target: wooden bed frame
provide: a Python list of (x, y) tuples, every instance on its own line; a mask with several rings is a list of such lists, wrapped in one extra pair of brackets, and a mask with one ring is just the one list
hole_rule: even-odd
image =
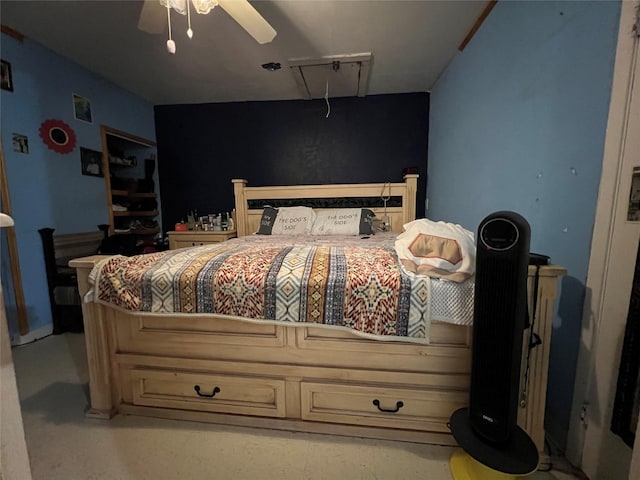
[[(470, 365), (471, 327), (432, 322), (430, 345), (369, 340), (347, 332), (309, 326), (298, 326), (239, 321), (213, 315), (168, 316), (128, 312), (97, 303), (83, 303), (83, 309), (90, 381), (90, 403), (87, 416), (108, 419), (117, 413), (299, 431), (449, 445), (456, 445), (447, 425), (452, 412), (468, 403)], [(237, 234), (244, 235), (257, 231), (261, 210), (247, 208), (247, 200), (272, 198), (380, 197), (382, 187), (391, 188), (391, 195), (403, 197), (402, 207), (387, 209), (393, 231), (402, 231), (402, 224), (414, 219), (417, 175), (407, 175), (404, 183), (281, 187), (247, 187), (245, 180), (235, 180)], [(535, 330), (543, 343), (531, 351), (527, 401), (519, 411), (519, 424), (530, 434), (542, 454), (544, 447), (544, 416), (549, 348), (557, 278), (565, 272), (560, 266), (545, 266), (540, 269)], [(89, 290), (88, 275), (102, 255), (72, 260), (69, 265), (78, 269), (79, 290), (83, 296)], [(533, 282), (534, 267), (530, 267), (530, 286)]]
[(372, 198), (378, 200), (383, 196), (388, 197), (399, 197), (401, 201), (401, 206), (389, 207), (386, 210), (381, 206), (371, 208), (380, 219), (386, 213), (391, 225), (391, 231), (402, 232), (402, 225), (415, 219), (416, 211), (416, 193), (418, 174), (409, 174), (404, 177), (405, 183), (357, 184), (320, 185), (277, 186), (259, 187), (247, 187), (247, 180), (241, 179), (233, 179), (234, 189), (236, 218), (238, 237), (252, 234), (258, 230), (263, 208), (248, 208), (248, 202), (259, 200), (270, 200), (351, 198)]

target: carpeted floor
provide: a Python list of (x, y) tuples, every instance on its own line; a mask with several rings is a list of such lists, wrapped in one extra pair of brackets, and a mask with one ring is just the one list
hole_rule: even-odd
[[(12, 349), (22, 408), (26, 437), (34, 480), (146, 480), (217, 479), (338, 480), (391, 479), (450, 480), (449, 459), (453, 448), (398, 442), (297, 433), (118, 415), (110, 421), (88, 419), (84, 417), (88, 394), (88, 377), (83, 334), (68, 333), (42, 339), (36, 342)], [(569, 479), (574, 477), (555, 472), (551, 474), (538, 472), (531, 478), (535, 480)]]

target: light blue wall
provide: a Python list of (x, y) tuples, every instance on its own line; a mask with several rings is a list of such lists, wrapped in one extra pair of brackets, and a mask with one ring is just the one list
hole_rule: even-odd
[(581, 2), (504, 1), (498, 3), (465, 50), (458, 55), (437, 83), (431, 94), (429, 146), (428, 217), (460, 224), (475, 232), (483, 217), (497, 210), (513, 210), (523, 215), (532, 227), (531, 251), (550, 255), (554, 263), (566, 266), (568, 274), (562, 281), (552, 335), (547, 409), (548, 417), (564, 437), (568, 428), (581, 326), (582, 310), (602, 159), (616, 44), (620, 5), (617, 1)]
[[(47, 49), (27, 39), (21, 42), (2, 34), (0, 46), (1, 58), (11, 63), (14, 91), (0, 90), (0, 115), (2, 139), (13, 216), (15, 221), (20, 263), (30, 328), (34, 330), (52, 323), (48, 298), (41, 240), (37, 230), (44, 227), (54, 227), (57, 234), (96, 230), (98, 224), (108, 223), (108, 212), (104, 178), (81, 175), (80, 146), (101, 151), (100, 125), (103, 124), (151, 140), (155, 140), (153, 105), (101, 78)], [(68, 124), (77, 135), (77, 145), (71, 153), (63, 155), (48, 149), (39, 136), (39, 127), (46, 119), (59, 119)], [(93, 124), (75, 120), (72, 102), (73, 92), (91, 100)], [(29, 154), (15, 153), (12, 147), (12, 132), (29, 136)], [(11, 295), (7, 295), (8, 311), (13, 312)], [(16, 334), (15, 320), (10, 318), (11, 333)], [(9, 257), (2, 255), (3, 273)]]

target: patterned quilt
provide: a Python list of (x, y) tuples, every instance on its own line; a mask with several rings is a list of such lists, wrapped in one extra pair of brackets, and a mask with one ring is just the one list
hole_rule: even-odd
[[(134, 311), (167, 314), (211, 313), (242, 318), (344, 327), (369, 337), (428, 343), (432, 301), (433, 282), (453, 283), (407, 273), (401, 268), (393, 246), (395, 235), (386, 234), (369, 238), (325, 236), (247, 236), (221, 243), (128, 257), (112, 256), (95, 267), (90, 276), (94, 288), (90, 294), (93, 300)], [(469, 324), (473, 305), (465, 305), (472, 296), (460, 292), (455, 301), (463, 304), (452, 306), (456, 318), (438, 318), (456, 323)], [(443, 285), (461, 291), (473, 291), (473, 284)]]

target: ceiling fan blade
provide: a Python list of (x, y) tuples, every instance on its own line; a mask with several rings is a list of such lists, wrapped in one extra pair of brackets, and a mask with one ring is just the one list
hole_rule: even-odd
[(167, 17), (166, 8), (161, 5), (158, 0), (144, 0), (143, 5), (138, 22), (138, 29), (147, 33), (154, 34), (162, 33), (165, 29), (167, 25)]
[(247, 0), (218, 0), (220, 6), (238, 23), (259, 43), (263, 44), (271, 42), (277, 33), (271, 26)]

